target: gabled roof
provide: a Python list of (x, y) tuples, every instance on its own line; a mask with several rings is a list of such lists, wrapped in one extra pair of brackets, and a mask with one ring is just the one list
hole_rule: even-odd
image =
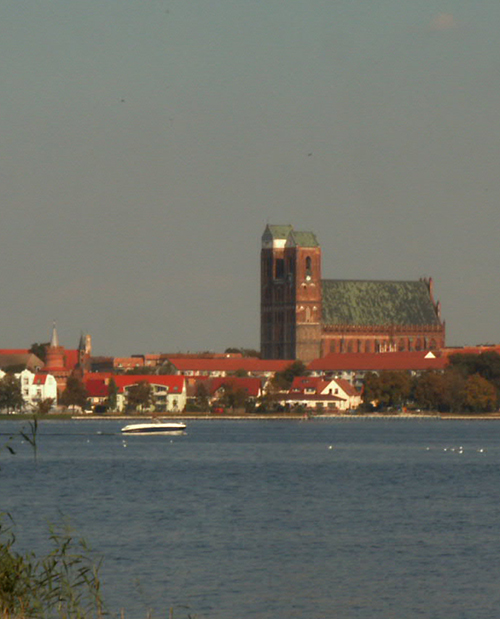
[(310, 371), (370, 371), (393, 370), (409, 370), (420, 371), (430, 369), (441, 370), (446, 367), (448, 360), (444, 357), (437, 357), (430, 355), (428, 351), (422, 351), (418, 352), (398, 352), (376, 353), (332, 353), (324, 357), (312, 361), (306, 368)]
[(294, 377), (292, 384), (290, 388), (290, 393), (296, 393), (298, 394), (303, 393), (307, 390), (314, 389), (315, 393), (320, 393), (321, 390), (327, 386), (328, 382), (319, 377), (303, 376)]
[(262, 240), (287, 239), (289, 234), (294, 228), (290, 225), (274, 225), (268, 224), (263, 234)]
[(428, 284), (424, 281), (381, 281), (359, 280), (322, 280), (322, 296), (323, 300), (322, 317), (324, 325), (342, 325), (363, 326), (390, 325), (413, 326), (439, 326), (441, 323), (431, 297)]
[(317, 247), (320, 246), (314, 233), (307, 231), (292, 231), (288, 237), (287, 246), (302, 247)]

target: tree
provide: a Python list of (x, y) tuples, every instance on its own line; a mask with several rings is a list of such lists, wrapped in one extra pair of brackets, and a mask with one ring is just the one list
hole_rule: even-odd
[(113, 411), (117, 409), (117, 404), (118, 388), (114, 379), (111, 378), (108, 385), (108, 390), (107, 398), (106, 402), (107, 408)]
[(383, 371), (378, 374), (369, 373), (365, 376), (364, 385), (364, 403), (370, 403), (376, 407), (386, 408), (393, 407), (401, 407), (405, 404), (411, 393), (412, 381), (408, 372), (400, 371)]
[(254, 349), (233, 347), (229, 347), (224, 350), (225, 354), (240, 354), (244, 357), (260, 358), (261, 355), (259, 350)]
[(45, 363), (46, 361), (46, 355), (47, 349), (50, 344), (49, 342), (45, 343), (33, 343), (30, 348), (28, 352), (32, 353)]
[(209, 400), (208, 396), (209, 394), (206, 385), (202, 382), (198, 382), (196, 386), (196, 405), (202, 410), (209, 410)]
[(155, 403), (155, 400), (152, 388), (149, 382), (145, 381), (139, 381), (141, 382), (131, 385), (127, 390), (126, 408), (128, 411), (135, 410), (141, 411), (153, 408)]
[(365, 407), (372, 407), (377, 408), (379, 404), (381, 396), (381, 389), (380, 380), (378, 374), (373, 372), (369, 372), (364, 376), (363, 387), (363, 400)]
[(21, 390), (20, 381), (10, 374), (6, 374), (0, 381), (0, 410), (6, 410), (10, 412), (21, 409), (24, 403)]
[(463, 401), (466, 408), (474, 412), (485, 412), (494, 410), (497, 399), (497, 393), (494, 385), (478, 374), (475, 374), (467, 378), (463, 392)]
[(419, 376), (415, 383), (415, 389), (414, 396), (416, 405), (425, 410), (436, 410), (443, 411), (446, 407), (446, 378), (443, 373), (430, 370)]
[(284, 371), (276, 372), (272, 380), (273, 385), (283, 391), (288, 391), (292, 384), (294, 378), (298, 376), (306, 376), (308, 373), (305, 365), (301, 360), (296, 360), (285, 368)]
[(234, 383), (229, 382), (222, 385), (223, 394), (220, 398), (220, 403), (225, 407), (231, 408), (233, 410), (236, 408), (240, 408), (244, 407), (246, 403), (248, 398), (247, 391), (241, 387), (237, 387)]
[(70, 376), (67, 381), (65, 389), (61, 396), (60, 401), (64, 406), (77, 406), (84, 407), (88, 398), (88, 394), (81, 379), (76, 376)]
[(35, 404), (34, 414), (39, 416), (43, 416), (49, 413), (54, 403), (54, 398), (46, 398), (42, 400), (40, 400)]

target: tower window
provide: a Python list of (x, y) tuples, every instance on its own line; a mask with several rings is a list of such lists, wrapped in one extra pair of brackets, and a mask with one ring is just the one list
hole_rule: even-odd
[(306, 257), (305, 263), (306, 275), (311, 275), (312, 269), (312, 262), (310, 256)]
[(284, 275), (284, 259), (276, 259), (275, 268), (275, 278), (278, 279), (283, 279)]

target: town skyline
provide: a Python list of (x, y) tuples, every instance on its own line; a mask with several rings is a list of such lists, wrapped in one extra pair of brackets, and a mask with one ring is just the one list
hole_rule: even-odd
[(436, 298), (441, 301), (448, 346), (500, 343), (500, 298), (496, 275), (500, 254), (496, 232), (500, 215), (498, 69), (500, 3), (489, 0), (480, 3), (382, 0), (361, 10), (352, 3), (299, 2), (291, 9), (283, 4), (222, 0), (209, 8), (187, 3), (129, 0), (113, 3), (56, 1), (49, 5), (5, 3), (0, 9), (0, 45), (3, 81), (1, 126), (4, 144), (1, 240), (3, 315), (0, 343), (6, 349), (48, 340), (54, 318), (62, 341), (70, 347), (82, 331), (92, 334), (95, 355), (125, 355), (134, 352), (221, 350), (231, 347), (259, 347), (259, 241), (266, 223), (284, 223), (316, 232), (323, 251), (324, 273), (333, 279), (402, 280), (433, 277)]

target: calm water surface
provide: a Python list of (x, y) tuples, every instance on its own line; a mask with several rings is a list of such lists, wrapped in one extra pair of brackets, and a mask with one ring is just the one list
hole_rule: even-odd
[[(37, 465), (29, 447), (17, 440), (17, 455), (0, 452), (0, 509), (14, 514), (18, 537), (26, 547), (45, 551), (47, 523), (60, 521), (60, 513), (70, 517), (74, 527), (105, 557), (101, 573), (109, 606), (116, 611), (124, 607), (127, 619), (143, 619), (150, 608), (156, 617), (167, 617), (169, 608), (176, 607), (174, 618), (195, 615), (200, 619), (453, 618), (498, 619), (500, 605), (500, 422), (419, 420), (209, 421), (190, 421), (185, 436), (120, 436), (121, 421), (49, 421), (41, 424)], [(0, 444), (22, 425), (11, 421), (0, 423)]]

